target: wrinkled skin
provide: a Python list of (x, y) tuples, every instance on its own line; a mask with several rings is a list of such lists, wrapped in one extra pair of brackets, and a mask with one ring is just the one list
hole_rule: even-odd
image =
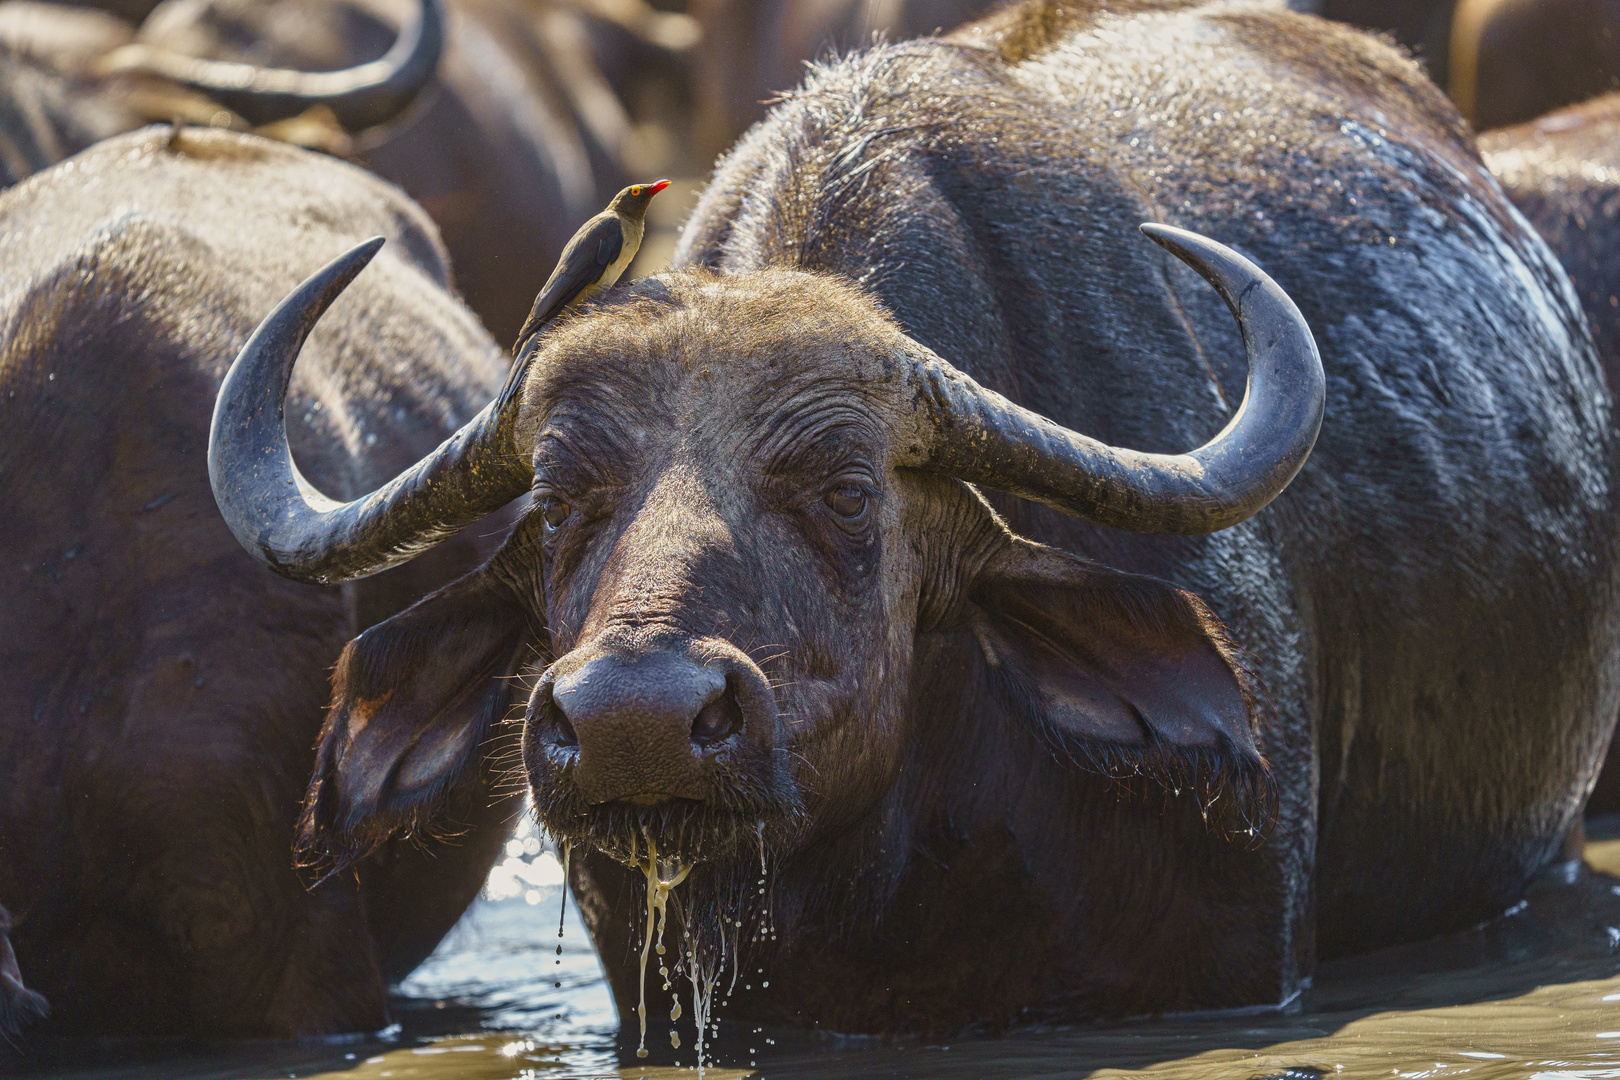
[[(719, 1016), (854, 1031), (932, 1030), (1288, 1001), (1317, 959), (1435, 934), (1499, 914), (1561, 849), (1602, 760), (1619, 700), (1611, 405), (1568, 279), (1482, 167), (1463, 122), (1412, 62), (1363, 34), (1271, 8), (1138, 3), (1115, 15), (1026, 5), (943, 40), (882, 48), (820, 69), (725, 159), (684, 232), (677, 269), (622, 290), (545, 335), (526, 384), (519, 443), (535, 465), (531, 510), (488, 566), (356, 639), (340, 661), (302, 832), (310, 849), (341, 864), (428, 804), (389, 795), (377, 778), (404, 770), (446, 783), (466, 755), (416, 751), (477, 740), (445, 707), (487, 691), (513, 634), (529, 635), (536, 651), (523, 757), (543, 825), (574, 845), (572, 884), (626, 1020), (634, 1016), (645, 880), (622, 863), (647, 849), (695, 861), (674, 917), (707, 948), (743, 946), (748, 974)], [(1184, 451), (1221, 429), (1244, 392), (1233, 317), (1198, 278), (1135, 233), (1144, 219), (1178, 224), (1242, 249), (1293, 297), (1316, 334), (1328, 380), (1327, 417), (1306, 468), (1275, 504), (1244, 524), (1203, 537), (1153, 537), (1104, 529), (913, 467), (918, 414), (897, 360), (920, 342), (983, 383), (1071, 429), (1148, 452)]]
[[(1481, 154), (1511, 199), (1547, 241), (1570, 276), (1590, 324), (1610, 393), (1620, 384), (1620, 94), (1611, 94), (1548, 115), (1534, 122), (1490, 132), (1480, 138)], [(1589, 816), (1620, 812), (1620, 760), (1611, 752), (1587, 806)]]
[[(208, 490), (206, 439), (219, 378), (257, 321), (301, 276), (309, 260), (381, 233), (390, 250), (315, 336), (294, 382), (288, 417), (301, 462), (329, 491), (367, 490), (425, 452), (486, 401), (505, 373), (502, 353), (450, 293), (447, 260), (428, 218), (394, 189), (342, 163), (261, 139), (205, 130), (152, 129), (113, 139), (0, 195), (0, 261), (7, 267), (0, 335), (0, 497), (10, 509), (0, 526), (0, 808), (0, 903), (10, 914), (19, 982), (50, 1000), (51, 1021), (29, 1033), (282, 1037), (385, 1026), (386, 988), (428, 954), (479, 889), (513, 808), (491, 796), (487, 776), (472, 768), (449, 797), (445, 828), (468, 830), (451, 843), (398, 841), (348, 875), (308, 891), (291, 864), (292, 829), (327, 697), (329, 670), (347, 638), (487, 555), (473, 533), (402, 571), (336, 590), (298, 587), (262, 573), (222, 526)], [(0, 933), (0, 1016), (11, 952)]]

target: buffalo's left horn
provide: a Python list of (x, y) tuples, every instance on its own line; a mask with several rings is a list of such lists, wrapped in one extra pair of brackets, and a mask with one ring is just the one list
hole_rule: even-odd
[(514, 445), (516, 409), (511, 407), (526, 364), (515, 364), (504, 389), (485, 409), (416, 465), (369, 495), (342, 504), (327, 497), (308, 484), (292, 459), (284, 423), (285, 398), (297, 355), (318, 319), (384, 244), (376, 237), (352, 249), (306, 280), (259, 325), (228, 371), (217, 399), (210, 434), (208, 464), (213, 493), (230, 530), (248, 551), (277, 572), (299, 581), (335, 584), (368, 576), (410, 559), (508, 503), (528, 489), (533, 471)]
[(1141, 231), (1206, 277), (1225, 301), (1237, 320), (1247, 353), (1248, 379), (1244, 401), (1224, 429), (1201, 448), (1179, 455), (1152, 454), (1114, 447), (1066, 429), (984, 387), (919, 346), (912, 373), (919, 426), (906, 464), (949, 474), (991, 489), (1004, 491), (1104, 525), (1135, 532), (1185, 535), (1211, 532), (1237, 524), (1261, 510), (1292, 481), (1314, 446), (1324, 412), (1325, 378), (1314, 339), (1298, 308), (1276, 283), (1250, 261), (1225, 246), (1186, 230), (1146, 223)]
[(421, 0), (414, 18), (401, 31), (389, 51), (377, 60), (339, 71), (307, 72), (192, 57), (139, 43), (120, 48), (107, 59), (106, 71), (135, 71), (159, 76), (198, 91), (258, 126), (294, 117), (317, 105), (328, 107), (345, 130), (355, 132), (396, 119), (435, 74), (444, 47), (445, 23), (443, 0)]

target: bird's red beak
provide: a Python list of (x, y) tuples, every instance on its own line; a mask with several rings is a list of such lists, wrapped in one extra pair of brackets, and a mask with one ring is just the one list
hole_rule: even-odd
[(663, 190), (671, 185), (671, 180), (667, 179), (660, 179), (649, 186), (649, 195), (653, 195)]

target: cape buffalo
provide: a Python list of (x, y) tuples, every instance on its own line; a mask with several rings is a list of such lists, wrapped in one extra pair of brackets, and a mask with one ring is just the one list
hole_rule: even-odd
[(1561, 850), (1605, 750), (1619, 699), (1611, 404), (1569, 281), (1481, 164), (1463, 121), (1412, 61), (1370, 36), (1268, 4), (1029, 2), (945, 38), (881, 47), (819, 68), (724, 160), (686, 229), (674, 269), (619, 290), (537, 336), (507, 394), (389, 486), (349, 503), (321, 498), (300, 475), (280, 426), (281, 391), (304, 332), (365, 263), (362, 247), (311, 278), (266, 320), (222, 387), (209, 449), (215, 497), (239, 541), (277, 572), (303, 581), (351, 581), (409, 559), (525, 491), (527, 512), (487, 565), (353, 640), (340, 660), (299, 838), (307, 856), (340, 866), (423, 814), (475, 759), (486, 718), (457, 708), (502, 686), (516, 636), (536, 651), (522, 732), (525, 768), (541, 822), (572, 849), (571, 881), (626, 1019), (640, 1012), (642, 963), (692, 976), (699, 1025), (729, 992), (724, 1016), (862, 1031), (927, 1030), (1290, 1000), (1322, 957), (1433, 934), (1498, 915)]
[(1447, 84), (1454, 0), (1292, 0), (1291, 7), (1360, 27), (1390, 34), (1400, 44), (1410, 50), (1423, 64), (1431, 79), (1444, 88)]
[(831, 52), (844, 52), (870, 45), (874, 35), (901, 40), (948, 31), (990, 9), (996, 0), (894, 0), (880, 3), (854, 0), (693, 0), (692, 9), (703, 28), (703, 38), (692, 59), (696, 139), (704, 168), (762, 116), (774, 96), (800, 82), (805, 63)]
[(1462, 113), (1480, 130), (1524, 123), (1553, 110), (1620, 88), (1620, 8), (1609, 0), (1460, 0), (1455, 9), (1447, 84)]
[[(384, 130), (356, 140), (351, 155), (355, 162), (404, 189), (432, 215), (451, 254), (457, 288), (499, 341), (514, 339), (534, 297), (572, 233), (627, 183), (619, 158), (628, 125), (621, 105), (596, 68), (588, 38), (567, 16), (518, 0), (447, 0), (447, 34), (443, 60), (422, 93), (421, 105)], [(136, 42), (157, 57), (174, 57), (174, 74), (183, 75), (189, 57), (265, 63), (302, 70), (347, 67), (377, 58), (410, 15), (411, 2), (341, 3), (319, 0), (165, 0), (142, 25)]]
[(1609, 389), (1620, 388), (1620, 222), (1620, 94), (1611, 94), (1553, 113), (1533, 122), (1489, 132), (1478, 139), (1483, 158), (1510, 198), (1546, 240), (1567, 271), (1589, 320)]
[[(620, 105), (595, 68), (584, 32), (563, 14), (538, 12), (515, 0), (400, 0), (396, 3), (332, 3), (327, 0), (170, 0), (156, 8), (122, 48), (93, 55), (81, 48), (73, 64), (34, 54), (35, 81), (58, 90), (20, 94), (8, 108), (24, 116), (41, 115), (40, 101), (62, 101), (58, 160), (88, 143), (71, 132), (91, 127), (98, 136), (179, 115), (199, 124), (222, 120), (243, 127), (345, 156), (402, 188), (432, 214), (451, 253), (457, 288), (498, 339), (515, 337), (533, 297), (573, 230), (626, 183), (617, 156), (627, 125)], [(91, 14), (60, 9), (50, 13), (57, 24)], [(325, 123), (307, 111), (323, 104)]]
[(112, 14), (26, 0), (6, 0), (0, 4), (0, 187), (8, 186), (107, 137), (161, 120), (256, 131), (285, 141), (335, 151), (350, 147), (344, 123), (357, 130), (396, 119), (432, 78), (443, 46), (443, 17), (436, 0), (427, 0), (420, 15), (378, 62), (345, 70), (314, 73), (260, 68), (177, 73), (195, 76), (189, 85), (175, 79), (113, 74), (115, 57), (128, 69), (147, 56), (134, 45), (135, 28)]
[(97, 80), (88, 82), (77, 79), (72, 71), (88, 67), (95, 58), (128, 41), (130, 29), (114, 16), (30, 4), (0, 3), (0, 188), (4, 188), (107, 137), (136, 126), (127, 104), (115, 93), (107, 93)]
[[(871, 45), (876, 35), (891, 42), (946, 32), (993, 9), (997, 0), (692, 0), (691, 8), (704, 29), (700, 46), (692, 54), (695, 140), (704, 167), (763, 116), (773, 97), (799, 83), (806, 62)], [(1442, 47), (1439, 55), (1443, 71), (1445, 31), (1449, 24), (1450, 2), (1395, 0), (1274, 0), (1275, 5), (1395, 32), (1403, 43), (1423, 51), (1437, 24)]]
[[(1592, 330), (1610, 393), (1620, 386), (1620, 94), (1610, 94), (1552, 113), (1534, 122), (1496, 130), (1479, 137), (1480, 153), (1511, 199), (1546, 240), (1570, 276)], [(1611, 752), (1587, 805), (1588, 815), (1620, 812), (1620, 756)]]
[(427, 216), (393, 187), (331, 158), (232, 132), (160, 128), (115, 137), (0, 194), (0, 502), (0, 789), (0, 904), (12, 915), (13, 965), (0, 915), (0, 1025), (40, 1008), (24, 987), (49, 998), (54, 1031), (196, 1035), (287, 1035), (377, 1028), (386, 1023), (386, 986), (424, 958), (475, 894), (504, 834), (477, 826), (505, 815), (475, 774), (454, 797), (469, 831), (454, 844), (381, 851), (382, 858), (308, 893), (288, 857), (333, 663), (347, 638), (477, 561), (477, 538), (460, 539), (438, 564), (342, 589), (311, 590), (264, 575), (223, 529), (207, 491), (205, 439), (217, 383), (260, 315), (303, 275), (302, 263), (380, 233), (390, 249), (316, 334), (290, 390), (292, 442), (323, 490), (362, 493), (427, 451), (493, 394), (506, 367), (501, 351), (450, 292), (447, 257)]

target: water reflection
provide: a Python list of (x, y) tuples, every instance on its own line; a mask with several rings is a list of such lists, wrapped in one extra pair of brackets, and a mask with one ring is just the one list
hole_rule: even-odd
[[(1585, 868), (1573, 863), (1538, 883), (1525, 903), (1499, 919), (1451, 937), (1324, 966), (1313, 989), (1289, 1010), (1169, 1017), (1109, 1027), (1022, 1032), (1000, 1040), (882, 1042), (797, 1032), (722, 1032), (716, 1056), (727, 1067), (705, 1070), (713, 1080), (781, 1080), (836, 1075), (857, 1080), (1120, 1077), (1125, 1075), (1166, 1080), (1320, 1080), (1325, 1077), (1620, 1080), (1620, 879), (1598, 870), (1620, 871), (1620, 818), (1594, 827)], [(668, 1080), (693, 1077), (691, 1068), (641, 1067), (617, 1039), (617, 1019), (597, 962), (571, 904), (560, 954), (556, 935), (560, 869), (531, 834), (519, 834), (483, 897), (428, 962), (398, 989), (398, 1030), (350, 1043), (263, 1043), (188, 1050), (117, 1045), (50, 1048), (31, 1062), (28, 1073), (86, 1080), (266, 1080), (290, 1077), (337, 1080), (568, 1080), (604, 1077)]]

